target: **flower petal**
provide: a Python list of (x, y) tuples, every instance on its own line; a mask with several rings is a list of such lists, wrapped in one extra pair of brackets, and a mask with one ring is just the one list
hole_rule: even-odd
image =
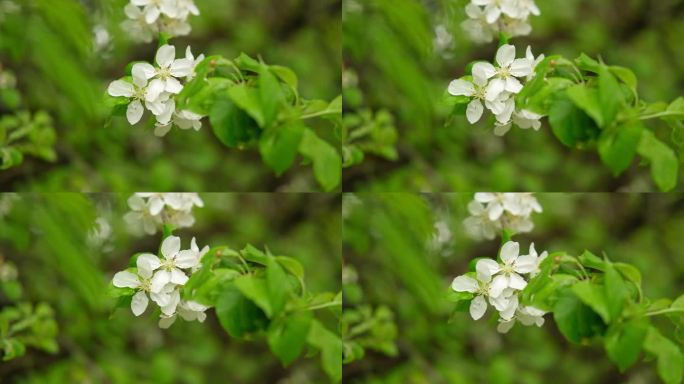
[(503, 44), (498, 50), (496, 56), (496, 61), (500, 67), (506, 67), (512, 64), (515, 59), (516, 51), (515, 46), (508, 44)]
[(175, 284), (179, 285), (183, 285), (188, 281), (189, 277), (179, 269), (178, 268), (174, 268), (171, 272), (171, 277), (170, 281)]
[(505, 81), (505, 90), (512, 93), (516, 94), (520, 92), (522, 90), (523, 86), (521, 82), (519, 80), (514, 77), (508, 77)]
[(162, 315), (158, 323), (159, 328), (163, 329), (167, 329), (175, 322), (176, 318), (176, 316), (164, 316)]
[(472, 72), (474, 83), (481, 86), (485, 85), (487, 82), (487, 80), (495, 76), (496, 72), (495, 67), (491, 63), (485, 62), (478, 62), (473, 65)]
[(160, 11), (158, 7), (153, 5), (150, 5), (145, 7), (143, 11), (145, 15), (145, 20), (147, 24), (152, 24), (156, 22), (160, 15)]
[(475, 89), (473, 83), (462, 79), (456, 79), (451, 82), (448, 87), (448, 91), (451, 95), (458, 96), (471, 96), (475, 93)]
[(177, 77), (185, 77), (192, 73), (194, 65), (193, 61), (186, 58), (178, 59), (173, 62), (170, 67), (170, 72), (172, 76)]
[(516, 273), (511, 273), (509, 276), (509, 287), (518, 290), (522, 290), (527, 286), (527, 282), (526, 280)]
[(503, 292), (509, 285), (509, 278), (505, 275), (497, 275), (492, 281), (489, 288), (489, 295), (494, 298), (499, 297)]
[(137, 63), (132, 66), (131, 73), (136, 84), (140, 86), (144, 86), (147, 81), (152, 78), (156, 75), (156, 70), (151, 64), (147, 63)]
[(126, 114), (128, 122), (132, 125), (136, 124), (140, 121), (142, 117), (144, 112), (144, 108), (142, 104), (139, 100), (134, 100), (128, 105)]
[(149, 301), (148, 297), (143, 291), (139, 291), (132, 297), (131, 304), (131, 310), (135, 316), (140, 316), (144, 312), (148, 305)]
[(165, 89), (166, 84), (163, 80), (159, 79), (153, 79), (149, 84), (147, 88), (145, 93), (145, 97), (146, 101), (154, 102), (158, 99), (161, 94)]
[[(179, 252), (176, 257), (176, 265), (180, 268), (191, 268), (195, 266), (199, 263), (198, 252), (191, 249), (189, 250), (183, 250)], [(196, 243), (195, 246), (196, 248)]]
[(164, 270), (158, 270), (154, 275), (151, 281), (150, 286), (150, 291), (154, 293), (158, 293), (162, 291), (165, 286), (170, 281), (171, 275), (168, 271)]
[(155, 255), (148, 253), (144, 253), (138, 256), (136, 263), (138, 269), (138, 273), (144, 278), (148, 278), (152, 277), (153, 272), (161, 266), (161, 262), (159, 258)]
[(180, 237), (174, 236), (169, 236), (162, 242), (161, 247), (161, 255), (167, 259), (174, 259), (180, 250), (181, 245), (181, 241)]
[(483, 317), (486, 312), (487, 308), (487, 303), (483, 296), (480, 295), (474, 298), (471, 302), (469, 310), (471, 316), (474, 320), (478, 320)]
[(485, 282), (489, 282), (493, 276), (497, 273), (501, 271), (501, 267), (494, 259), (488, 259), (484, 258), (486, 259), (481, 259), (477, 261), (476, 268), (477, 274), (479, 280)]
[(160, 47), (156, 54), (155, 60), (158, 65), (163, 68), (169, 67), (175, 58), (175, 47), (167, 44)]
[(455, 278), (452, 283), (451, 286), (452, 289), (457, 292), (469, 292), (474, 293), (478, 290), (479, 284), (476, 280), (468, 276), (463, 275)]
[(108, 88), (108, 94), (115, 97), (132, 97), (135, 91), (133, 84), (130, 83), (123, 80), (118, 80), (111, 82)]
[(166, 79), (165, 87), (165, 91), (173, 94), (177, 94), (181, 92), (183, 88), (183, 86), (179, 81), (179, 80), (173, 77), (169, 77), (171, 78)]
[(469, 123), (474, 124), (478, 122), (481, 118), (483, 114), (484, 110), (484, 106), (482, 104), (479, 99), (473, 99), (468, 105), (466, 111), (466, 116)]
[(511, 65), (510, 70), (510, 74), (517, 77), (526, 77), (532, 73), (532, 66), (534, 62), (529, 60), (525, 58), (526, 59), (515, 59)]
[(136, 288), (140, 286), (140, 282), (138, 276), (128, 271), (120, 271), (115, 274), (113, 278), (112, 282), (115, 287), (124, 288)]
[(502, 247), (500, 252), (500, 256), (502, 260), (505, 264), (510, 265), (518, 258), (519, 252), (519, 243), (512, 241), (507, 241)]
[(506, 83), (503, 79), (496, 78), (490, 81), (485, 91), (485, 99), (489, 101), (493, 101), (497, 99), (505, 89)]
[(500, 333), (505, 334), (509, 332), (515, 324), (515, 319), (510, 319), (512, 320), (504, 321), (506, 320), (499, 321), (498, 325), (497, 326), (497, 331)]

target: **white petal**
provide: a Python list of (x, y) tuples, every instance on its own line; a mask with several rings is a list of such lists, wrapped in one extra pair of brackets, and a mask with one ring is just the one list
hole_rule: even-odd
[(518, 77), (526, 77), (532, 73), (532, 67), (533, 63), (527, 59), (515, 59), (511, 65), (510, 70), (511, 75)]
[(161, 254), (167, 259), (172, 259), (176, 257), (176, 255), (180, 250), (181, 245), (181, 241), (180, 237), (174, 236), (169, 236), (162, 242), (161, 249)]
[(163, 80), (159, 79), (153, 79), (149, 84), (145, 93), (145, 97), (146, 101), (153, 102), (157, 100), (165, 88), (166, 84)]
[(508, 265), (512, 264), (517, 258), (519, 254), (519, 243), (512, 241), (507, 241), (502, 247), (500, 252), (500, 256), (503, 262)]
[(500, 312), (500, 316), (503, 320), (507, 321), (512, 319), (518, 306), (519, 302), (518, 295), (513, 295), (515, 296), (512, 296), (511, 300), (508, 306), (504, 310)]
[(524, 274), (526, 273), (530, 273), (536, 270), (538, 266), (538, 261), (537, 257), (530, 255), (524, 255), (526, 256), (521, 256), (517, 258), (516, 262), (514, 267), (516, 272)]
[(479, 202), (482, 203), (488, 203), (497, 199), (497, 195), (493, 193), (478, 192), (474, 194), (474, 199)]
[(473, 65), (472, 72), (473, 77), (475, 84), (482, 86), (486, 84), (488, 79), (494, 77), (496, 73), (496, 69), (491, 63), (485, 62), (478, 62)]
[(506, 67), (512, 64), (515, 59), (516, 50), (514, 46), (509, 44), (505, 44), (500, 47), (497, 52), (496, 57), (496, 61), (500, 67)]
[(512, 320), (504, 321), (499, 321), (499, 322), (497, 326), (497, 331), (500, 333), (505, 334), (509, 332), (515, 324), (515, 319), (510, 319)]
[(163, 68), (169, 67), (175, 58), (175, 47), (170, 45), (162, 45), (158, 50), (156, 54), (155, 60), (158, 65)]
[(135, 3), (141, 1), (150, 1), (148, 0), (132, 0), (132, 3), (127, 4), (124, 9), (124, 11), (126, 15), (129, 19), (138, 19), (142, 14), (141, 10), (137, 7)]
[(149, 253), (145, 253), (138, 256), (136, 263), (138, 269), (138, 273), (145, 278), (150, 278), (155, 270), (161, 266), (161, 263), (158, 257)]
[(486, 15), (486, 19), (487, 23), (492, 24), (496, 22), (500, 16), (501, 15), (501, 11), (499, 7), (497, 6), (490, 6), (485, 9)]
[(147, 296), (143, 291), (139, 291), (132, 297), (131, 304), (131, 310), (135, 316), (140, 316), (144, 312), (148, 305), (149, 300)]
[(466, 111), (466, 116), (469, 123), (474, 124), (478, 122), (481, 118), (484, 112), (484, 108), (482, 104), (478, 99), (473, 99), (468, 105)]
[(490, 81), (486, 89), (485, 94), (485, 99), (489, 101), (493, 101), (497, 99), (505, 89), (506, 83), (504, 80), (497, 78)]
[(511, 273), (509, 277), (509, 287), (518, 290), (522, 290), (527, 286), (527, 282), (519, 275), (516, 273)]
[(128, 122), (132, 125), (137, 124), (141, 119), (143, 115), (144, 111), (142, 104), (139, 100), (134, 100), (128, 105), (126, 114)]
[(171, 275), (168, 271), (164, 270), (158, 270), (154, 275), (151, 281), (150, 288), (150, 292), (157, 293), (161, 292), (165, 285), (169, 283)]
[(497, 136), (503, 136), (511, 129), (512, 125), (511, 123), (505, 124), (501, 124), (497, 122), (497, 123), (494, 128), (494, 134)]
[(117, 80), (110, 83), (108, 90), (109, 95), (116, 97), (132, 97), (135, 91), (133, 84), (130, 83), (123, 80)]
[(451, 95), (458, 96), (471, 96), (475, 93), (475, 89), (473, 83), (462, 79), (456, 79), (449, 84), (448, 91)]
[(491, 204), (488, 210), (488, 216), (491, 221), (495, 221), (499, 219), (503, 213), (503, 208), (501, 204), (497, 202), (498, 203), (495, 203)]
[[(151, 64), (147, 63), (135, 63), (132, 68), (131, 73), (134, 79), (138, 79), (140, 81), (144, 80), (144, 83), (142, 85), (148, 80), (156, 75), (156, 70)], [(139, 85), (141, 84), (135, 83)]]
[(143, 9), (145, 16), (145, 20), (148, 24), (152, 24), (156, 22), (160, 15), (160, 11), (158, 7), (151, 5), (150, 6), (146, 6), (144, 10)]
[(145, 104), (148, 110), (149, 110), (156, 116), (163, 114), (165, 110), (165, 105), (163, 102), (159, 101), (146, 101)]
[(198, 252), (192, 250), (183, 250), (178, 253), (176, 257), (176, 265), (180, 268), (191, 268), (195, 266), (199, 263)]
[(176, 312), (176, 308), (180, 301), (180, 294), (178, 290), (174, 290), (170, 295), (170, 301), (168, 305), (161, 307), (161, 311), (168, 316), (172, 315)]
[(476, 296), (471, 302), (469, 310), (471, 316), (474, 320), (478, 320), (483, 317), (486, 312), (487, 308), (487, 303), (483, 296)]
[(495, 298), (501, 295), (505, 289), (509, 287), (509, 278), (505, 275), (497, 275), (492, 281), (490, 285), (489, 292), (490, 296)]
[(518, 93), (522, 90), (523, 86), (521, 82), (517, 79), (514, 77), (508, 77), (506, 80), (505, 90), (514, 94)]
[(462, 275), (464, 276), (459, 276), (454, 279), (452, 283), (451, 287), (454, 291), (461, 292), (469, 292), (473, 293), (477, 291), (479, 286), (477, 280), (474, 279), (468, 276)]
[(159, 328), (163, 329), (167, 329), (175, 322), (176, 316), (161, 316), (159, 321), (158, 324)]
[(171, 77), (167, 79), (166, 80), (165, 87), (165, 91), (173, 94), (177, 94), (181, 92), (183, 88), (182, 84), (175, 78)]
[(122, 288), (126, 287), (127, 288), (136, 288), (140, 286), (140, 282), (138, 276), (128, 271), (122, 271), (116, 273), (113, 278), (112, 282), (114, 286)]
[(186, 274), (181, 271), (180, 269), (176, 268), (174, 268), (171, 272), (171, 277), (170, 281), (175, 284), (180, 285), (184, 285), (188, 280), (189, 279)]
[(178, 59), (174, 61), (171, 65), (170, 70), (171, 75), (175, 77), (183, 77), (187, 76), (191, 74), (195, 63), (191, 60), (185, 58), (183, 59)]
[(165, 125), (159, 124), (155, 125), (154, 134), (154, 135), (158, 137), (162, 137), (166, 135), (171, 129), (172, 128), (172, 124), (170, 123), (168, 124), (163, 124)]
[(503, 109), (500, 113), (496, 115), (496, 120), (502, 124), (507, 124), (510, 120), (513, 113), (515, 109), (515, 100), (512, 98), (507, 98), (503, 103)]
[(479, 259), (476, 265), (476, 269), (479, 281), (487, 282), (491, 280), (492, 276), (499, 272), (500, 272), (501, 268), (499, 264), (494, 260), (490, 259)]
[(169, 293), (165, 292), (151, 292), (150, 295), (151, 299), (158, 305), (161, 307), (165, 306), (169, 304), (171, 300), (171, 297)]

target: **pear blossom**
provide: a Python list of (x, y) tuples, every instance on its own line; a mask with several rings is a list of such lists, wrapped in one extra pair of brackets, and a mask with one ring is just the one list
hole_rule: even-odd
[(130, 231), (135, 234), (155, 234), (162, 225), (167, 224), (175, 228), (186, 228), (192, 226), (195, 221), (192, 211), (195, 207), (203, 207), (204, 203), (197, 193), (137, 193), (128, 198), (128, 204), (131, 209), (123, 218), (129, 226)]
[(193, 0), (132, 0), (125, 6), (124, 11), (128, 19), (121, 24), (122, 29), (129, 33), (133, 40), (144, 42), (151, 42), (155, 35), (161, 32), (172, 37), (186, 35), (190, 33), (191, 27), (188, 21), (189, 15), (199, 15), (200, 12)]
[(541, 13), (534, 0), (473, 0), (465, 6), (465, 11), (468, 18), (461, 25), (463, 29), (471, 38), (476, 43), (490, 43), (502, 33), (510, 37), (523, 36), (529, 34), (532, 30), (529, 20), (530, 15), (538, 16)]
[(547, 312), (532, 306), (519, 306), (514, 317), (507, 320), (502, 318), (499, 321), (497, 328), (498, 333), (507, 333), (510, 331), (517, 321), (526, 326), (536, 325), (537, 327), (541, 327), (545, 321), (544, 316)]
[(475, 240), (492, 240), (504, 229), (517, 233), (525, 233), (530, 231), (535, 227), (530, 216), (534, 213), (542, 213), (542, 207), (532, 193), (485, 193), (479, 192), (474, 195), (474, 200), (467, 205), (470, 216), (463, 221), (467, 234)]

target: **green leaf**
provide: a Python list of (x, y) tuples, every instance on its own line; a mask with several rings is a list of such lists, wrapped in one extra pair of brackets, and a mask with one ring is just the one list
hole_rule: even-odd
[(297, 260), (293, 258), (284, 256), (277, 256), (276, 259), (286, 270), (300, 279), (304, 279), (304, 269), (301, 263)]
[(575, 61), (578, 67), (583, 70), (596, 73), (600, 73), (599, 72), (602, 66), (599, 62), (590, 57), (583, 53)]
[(615, 269), (611, 263), (607, 263), (607, 267), (605, 271), (604, 280), (604, 294), (607, 308), (611, 319), (616, 320), (621, 316), (623, 308), (629, 299), (629, 291), (620, 273)]
[(571, 99), (567, 95), (558, 95), (551, 106), (549, 112), (549, 122), (556, 137), (565, 145), (570, 147), (574, 147), (579, 144), (586, 142), (598, 136), (599, 130), (595, 123), (588, 115), (575, 105)]
[(608, 305), (604, 296), (604, 291), (603, 287), (592, 283), (588, 281), (580, 281), (572, 287), (573, 291), (582, 302), (592, 308), (595, 312), (601, 316), (605, 323), (610, 323), (611, 315)]
[(238, 84), (228, 89), (228, 94), (235, 104), (236, 104), (257, 122), (260, 127), (265, 127), (266, 123), (265, 108), (261, 102), (259, 90), (249, 87), (245, 84)]
[(305, 129), (303, 137), (299, 147), (300, 153), (312, 161), (316, 179), (325, 191), (330, 191), (334, 189), (339, 185), (341, 178), (342, 161), (340, 155), (334, 147), (324, 140), (320, 138), (310, 129)]
[(228, 283), (223, 286), (217, 301), (215, 310), (221, 326), (233, 337), (240, 338), (248, 334), (264, 329), (268, 321), (263, 311), (244, 295), (241, 292), (234, 283)]
[(291, 167), (295, 159), (304, 133), (305, 127), (300, 121), (293, 121), (281, 126), (275, 127), (265, 130), (260, 139), (259, 144), (260, 153), (265, 163), (279, 176), (285, 171)]
[(644, 344), (644, 349), (657, 357), (657, 371), (661, 379), (668, 384), (681, 384), (684, 374), (684, 356), (678, 346), (659, 332), (657, 328), (650, 326)]
[(635, 74), (629, 69), (624, 67), (616, 66), (610, 66), (609, 69), (612, 73), (614, 75), (621, 81), (627, 85), (631, 91), (636, 100), (638, 94), (637, 91), (638, 80)]
[(254, 72), (258, 72), (260, 69), (262, 64), (258, 61), (252, 58), (245, 53), (241, 53), (239, 57), (234, 60), (234, 62), (238, 67), (239, 69)]
[(270, 71), (268, 66), (264, 65), (263, 64), (259, 72), (259, 96), (261, 108), (263, 115), (263, 128), (270, 127), (277, 117), (279, 111), (284, 105), (285, 98), (278, 80), (274, 74)]
[(603, 112), (603, 119), (605, 126), (609, 126), (615, 119), (620, 108), (623, 104), (625, 100), (624, 95), (617, 80), (607, 67), (602, 66), (599, 72), (598, 83), (598, 94), (602, 112)]
[(292, 88), (292, 89), (296, 94), (298, 87), (298, 80), (297, 76), (294, 71), (286, 67), (275, 65), (271, 65), (269, 68), (278, 78)]
[(245, 259), (245, 260), (265, 266), (268, 265), (268, 256), (263, 252), (250, 244), (248, 244), (242, 251), (242, 255)]
[(330, 378), (332, 382), (336, 383), (341, 381), (342, 377), (342, 356), (343, 348), (341, 338), (336, 334), (330, 331), (322, 324), (317, 320), (313, 320), (310, 329), (307, 340), (309, 344), (321, 350), (321, 361), (323, 369)]
[(684, 117), (684, 97), (680, 97), (675, 100), (667, 107), (666, 111), (668, 115), (668, 116), (683, 117)]
[(589, 251), (585, 250), (578, 258), (580, 262), (583, 266), (602, 271), (604, 271), (606, 267), (606, 262), (600, 258)]
[(292, 290), (292, 285), (291, 285), (287, 275), (276, 259), (273, 257), (269, 257), (266, 272), (266, 285), (271, 306), (274, 315), (276, 315), (284, 308), (286, 301)]
[(649, 329), (649, 322), (645, 319), (637, 318), (624, 323), (614, 323), (609, 329), (605, 338), (605, 348), (610, 359), (617, 364), (621, 372), (625, 372), (630, 367), (638, 361), (643, 344)]
[(674, 152), (668, 145), (657, 139), (653, 133), (649, 131), (644, 131), (641, 138), (637, 151), (642, 157), (650, 160), (651, 164), (651, 171), (652, 177), (660, 190), (665, 192), (674, 188), (677, 184), (678, 170), (679, 165), (678, 160)]
[(274, 312), (273, 309), (266, 280), (252, 275), (242, 275), (234, 280), (235, 286), (239, 289), (242, 294), (254, 302), (258, 307), (262, 309), (268, 318), (272, 317)]
[(584, 339), (603, 333), (605, 327), (599, 316), (591, 308), (586, 305), (574, 294), (572, 289), (565, 289), (560, 292), (558, 300), (554, 307), (554, 319), (557, 324), (560, 331), (568, 340), (574, 343), (579, 343)]
[(600, 137), (598, 143), (598, 150), (602, 160), (611, 170), (615, 176), (616, 176), (628, 169), (636, 153), (644, 127), (640, 121), (636, 120), (603, 132)]
[(602, 110), (602, 104), (599, 100), (599, 93), (596, 89), (590, 88), (582, 84), (578, 84), (565, 89), (568, 96), (574, 103), (578, 107), (591, 116), (598, 126), (603, 127), (605, 122)]
[(613, 265), (620, 273), (640, 288), (642, 283), (642, 278), (641, 273), (639, 269), (629, 264), (623, 263), (613, 263)]
[(311, 327), (312, 317), (310, 313), (306, 312), (299, 312), (287, 317), (282, 321), (272, 324), (268, 333), (268, 343), (271, 350), (280, 360), (286, 366), (294, 362), (301, 353), (307, 340), (307, 336)]
[(675, 309), (684, 310), (684, 295), (682, 295), (675, 299), (670, 306), (671, 309)]
[(260, 130), (256, 121), (241, 109), (230, 99), (224, 97), (219, 99), (214, 103), (209, 116), (213, 131), (219, 140), (225, 145), (229, 147), (237, 147), (250, 142), (259, 137)]

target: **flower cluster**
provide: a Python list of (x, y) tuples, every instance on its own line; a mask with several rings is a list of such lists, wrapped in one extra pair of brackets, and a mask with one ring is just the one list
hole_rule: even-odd
[(165, 224), (170, 225), (175, 228), (184, 228), (192, 226), (195, 221), (192, 210), (195, 206), (202, 207), (205, 205), (197, 193), (136, 193), (128, 199), (128, 206), (132, 210), (124, 215), (124, 219), (133, 233), (138, 234), (146, 233), (150, 235), (155, 234), (159, 228)]
[(121, 28), (130, 34), (133, 39), (137, 41), (148, 43), (161, 33), (171, 37), (188, 35), (192, 29), (186, 19), (191, 14), (196, 16), (200, 13), (193, 0), (130, 0), (130, 3), (125, 6), (124, 11), (128, 19), (121, 23)]
[(541, 213), (542, 207), (532, 193), (476, 193), (473, 200), (468, 204), (468, 209), (471, 216), (467, 218), (463, 222), (467, 232), (471, 237), (477, 240), (487, 239), (492, 240), (503, 230), (508, 230), (517, 233), (523, 233), (530, 232), (534, 227), (531, 217), (532, 212)]
[(466, 111), (466, 117), (471, 124), (478, 122), (483, 115), (485, 107), (493, 113), (496, 119), (495, 135), (503, 136), (514, 124), (524, 129), (532, 128), (536, 130), (540, 129), (542, 115), (526, 110), (516, 110), (515, 96), (523, 89), (523, 83), (534, 78), (536, 66), (544, 59), (544, 55), (535, 58), (529, 45), (525, 57), (516, 59), (516, 50), (514, 46), (506, 44), (498, 48), (494, 65), (488, 62), (478, 62), (473, 65), (472, 72), (472, 77), (468, 76), (454, 80), (448, 85), (448, 93), (454, 96), (464, 96), (470, 98)]
[(475, 43), (489, 43), (496, 39), (502, 33), (509, 37), (521, 36), (528, 35), (532, 29), (528, 21), (530, 15), (540, 16), (540, 10), (536, 5), (534, 0), (473, 0), (464, 8), (469, 19), (462, 23), (462, 27)]
[(491, 259), (482, 259), (477, 262), (475, 275), (467, 274), (456, 277), (453, 281), (451, 287), (455, 292), (465, 292), (474, 294), (469, 310), (471, 317), (475, 320), (482, 318), (486, 312), (489, 304), (499, 312), (499, 324), (497, 330), (502, 333), (508, 332), (513, 326), (517, 320), (524, 325), (543, 325), (545, 312), (532, 306), (525, 306), (520, 304), (519, 293), (529, 284), (524, 275), (531, 278), (539, 274), (539, 265), (548, 255), (546, 251), (538, 255), (532, 242), (528, 255), (520, 255), (519, 244), (510, 240), (504, 244), (500, 251), (501, 263)]
[(181, 92), (184, 86), (181, 81), (189, 81), (195, 76), (195, 67), (204, 59), (204, 55), (195, 58), (188, 45), (185, 58), (176, 58), (176, 50), (174, 46), (164, 45), (158, 48), (155, 59), (157, 66), (144, 62), (140, 62), (133, 65), (131, 71), (132, 79), (123, 78), (112, 82), (108, 88), (109, 95), (116, 97), (124, 97), (129, 99), (126, 115), (130, 124), (137, 124), (142, 118), (145, 108), (155, 116), (156, 122), (155, 135), (164, 136), (174, 124), (182, 129), (200, 129), (202, 116), (187, 110), (176, 110), (175, 96)]
[(200, 250), (193, 237), (190, 249), (181, 250), (181, 238), (174, 236), (168, 236), (162, 243), (160, 249), (160, 256), (149, 253), (145, 253), (138, 255), (135, 268), (117, 272), (114, 276), (112, 282), (115, 287), (122, 288), (130, 288), (136, 291), (131, 300), (131, 310), (135, 316), (140, 316), (148, 306), (150, 299), (160, 307), (161, 315), (159, 322), (159, 328), (169, 328), (178, 316), (187, 321), (204, 321), (206, 317), (205, 311), (210, 308), (195, 301), (186, 301), (181, 299), (181, 289), (189, 279), (188, 274), (192, 275), (199, 267), (201, 259), (209, 250), (208, 245)]

